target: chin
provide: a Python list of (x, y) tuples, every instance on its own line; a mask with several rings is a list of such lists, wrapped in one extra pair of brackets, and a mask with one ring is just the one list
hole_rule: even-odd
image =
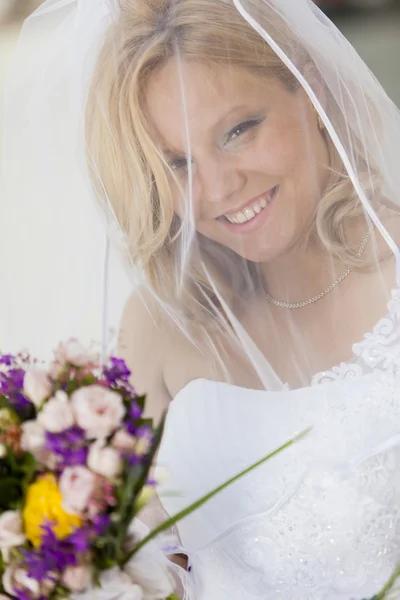
[(275, 260), (284, 255), (287, 250), (287, 246), (282, 244), (282, 239), (274, 245), (271, 241), (266, 247), (259, 244), (246, 244), (246, 247), (242, 246), (232, 245), (229, 246), (234, 252), (247, 261), (255, 263), (267, 263)]

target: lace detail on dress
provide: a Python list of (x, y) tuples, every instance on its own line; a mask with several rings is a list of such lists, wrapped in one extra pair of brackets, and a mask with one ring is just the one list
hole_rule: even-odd
[(400, 288), (395, 288), (388, 303), (388, 313), (375, 326), (371, 332), (367, 333), (362, 341), (353, 345), (352, 349), (354, 361), (349, 363), (343, 362), (329, 370), (316, 374), (313, 378), (311, 384), (313, 386), (338, 380), (354, 379), (374, 371), (383, 371), (396, 374), (400, 366)]
[(371, 596), (383, 587), (399, 560), (400, 518), (400, 436), (398, 430), (398, 417), (400, 413), (399, 386), (394, 387), (392, 377), (379, 377), (374, 383), (368, 377), (360, 387), (353, 385), (340, 386), (340, 394), (327, 395), (323, 401), (314, 436), (300, 448), (279, 457), (268, 472), (257, 471), (241, 491), (243, 502), (258, 509), (269, 505), (268, 512), (250, 511), (248, 517), (237, 521), (193, 556), (193, 572), (202, 582), (204, 592), (199, 598), (211, 600), (358, 600)]

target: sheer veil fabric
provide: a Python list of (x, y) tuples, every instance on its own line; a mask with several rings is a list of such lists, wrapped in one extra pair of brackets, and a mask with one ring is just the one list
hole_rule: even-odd
[[(6, 91), (1, 180), (0, 293), (1, 345), (13, 351), (25, 345), (44, 358), (61, 338), (72, 336), (110, 346), (127, 296), (140, 297), (150, 324), (147, 363), (162, 356), (162, 387), (172, 401), (160, 460), (171, 473), (171, 487), (182, 494), (164, 499), (167, 512), (174, 512), (274, 448), (307, 426), (315, 426), (313, 441), (223, 496), (183, 524), (179, 532), (190, 553), (199, 598), (295, 598), (343, 600), (376, 592), (396, 562), (399, 544), (398, 428), (400, 411), (397, 399), (400, 346), (399, 111), (349, 43), (311, 0), (48, 0), (25, 22)], [(343, 483), (321, 492), (332, 473)], [(339, 527), (343, 522), (355, 524), (351, 539)], [(289, 530), (306, 514), (310, 518), (302, 529)], [(264, 543), (260, 555), (250, 546), (256, 538)], [(368, 541), (375, 535), (387, 540), (377, 547)], [(314, 527), (319, 544), (317, 553), (310, 537)], [(329, 539), (332, 513), (337, 532)], [(288, 557), (288, 545), (303, 565)], [(339, 576), (337, 557), (345, 563)]]
[[(350, 266), (361, 272), (374, 271), (371, 286), (388, 267), (382, 256), (392, 256), (398, 273), (397, 222), (391, 213), (397, 209), (399, 182), (397, 159), (400, 135), (400, 114), (361, 59), (330, 21), (309, 1), (222, 0), (197, 3), (203, 19), (218, 19), (223, 6), (229, 22), (217, 52), (217, 34), (210, 30), (207, 51), (196, 66), (197, 37), (190, 48), (173, 19), (187, 20), (195, 2), (147, 2), (96, 0), (48, 0), (26, 21), (10, 73), (5, 104), (5, 131), (3, 136), (2, 221), (8, 225), (1, 239), (2, 257), (2, 338), (7, 347), (28, 345), (41, 354), (67, 333), (100, 340), (106, 328), (117, 326), (122, 306), (132, 285), (147, 290), (165, 319), (180, 329), (187, 340), (214, 353), (220, 378), (234, 381), (234, 369), (224, 361), (220, 346), (234, 347), (264, 389), (281, 389), (286, 383), (305, 386), (319, 369), (314, 357), (320, 351), (302, 334), (304, 310), (312, 321), (314, 305), (298, 312), (265, 303), (265, 291), (283, 301), (299, 302), (319, 294)], [(111, 92), (106, 79), (114, 71), (116, 82), (128, 85), (129, 36), (137, 35), (138, 55), (155, 35), (163, 35), (169, 47), (172, 86), (178, 107), (173, 116), (166, 105), (164, 121), (175, 120), (177, 148), (188, 164), (182, 168), (161, 150), (159, 134), (153, 143), (143, 121), (146, 109), (141, 93)], [(214, 83), (211, 64), (217, 71), (227, 66), (238, 74), (266, 72), (265, 89), (253, 87), (258, 95), (248, 110), (259, 112), (240, 134), (228, 140), (228, 127), (207, 130), (201, 140), (192, 124), (194, 110), (209, 108), (195, 105), (190, 85), (210, 91)], [(275, 235), (261, 228), (252, 235), (226, 224), (226, 215), (276, 193), (268, 222)], [(321, 261), (318, 279), (310, 284), (306, 277), (291, 285), (293, 264), (284, 258), (278, 269), (268, 267), (284, 255), (303, 252), (306, 244)], [(347, 301), (358, 271), (324, 298), (332, 315)], [(212, 140), (218, 174), (197, 157), (207, 134)], [(240, 26), (259, 50), (256, 60), (238, 50), (237, 37)], [(352, 345), (339, 338), (334, 363), (349, 358)], [(284, 348), (294, 368), (293, 381), (275, 358)], [(257, 322), (272, 332), (273, 352), (257, 337)], [(364, 319), (367, 332), (384, 312), (384, 301)], [(285, 156), (290, 143), (303, 156), (302, 170), (293, 171), (294, 156)], [(288, 104), (286, 130), (276, 109), (280, 95)], [(368, 300), (364, 293), (351, 307), (368, 315)], [(270, 95), (267, 86), (273, 76), (285, 89)], [(383, 274), (380, 280), (387, 293), (395, 284), (394, 270), (391, 278)], [(368, 229), (372, 235), (361, 258), (356, 254)], [(209, 118), (221, 117), (227, 101), (224, 97)], [(107, 147), (114, 162), (106, 167), (102, 147)], [(115, 250), (108, 259), (105, 229)], [(305, 216), (297, 229), (291, 225), (301, 211)], [(119, 187), (117, 172), (125, 168), (127, 175)], [(114, 106), (121, 110), (121, 122), (113, 121)], [(131, 121), (122, 104), (131, 101)], [(104, 318), (104, 288), (106, 292), (108, 321)], [(124, 270), (113, 254), (124, 256)], [(354, 343), (364, 324), (354, 328)], [(342, 338), (339, 319), (334, 337)], [(173, 182), (173, 194), (168, 197), (167, 184)], [(236, 92), (247, 84), (237, 80)], [(283, 132), (291, 132), (293, 139), (284, 139)], [(146, 167), (136, 176), (142, 160)], [(129, 139), (129, 122), (135, 132)], [(257, 148), (258, 164), (251, 154)], [(231, 119), (228, 125), (243, 125)]]

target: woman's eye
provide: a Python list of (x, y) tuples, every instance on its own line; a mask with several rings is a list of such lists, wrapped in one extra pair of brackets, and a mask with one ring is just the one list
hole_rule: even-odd
[(237, 126), (230, 131), (227, 135), (225, 141), (225, 145), (232, 141), (233, 141), (242, 136), (242, 135), (258, 126), (262, 121), (264, 119), (252, 119), (254, 120), (249, 120), (242, 123)]
[(187, 159), (185, 158), (175, 158), (177, 159), (170, 160), (169, 163), (170, 168), (175, 171), (176, 170), (180, 170), (184, 168), (187, 168)]

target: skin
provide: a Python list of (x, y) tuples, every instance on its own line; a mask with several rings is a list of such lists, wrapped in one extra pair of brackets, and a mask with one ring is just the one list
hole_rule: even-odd
[[(175, 213), (182, 217), (188, 215), (188, 202), (182, 194), (192, 174), (191, 215), (197, 231), (258, 265), (266, 288), (275, 298), (291, 302), (300, 301), (318, 294), (344, 272), (344, 265), (311, 243), (304, 247), (304, 240), (328, 181), (328, 152), (326, 132), (320, 129), (314, 107), (303, 89), (291, 90), (276, 76), (261, 75), (241, 69), (173, 59), (150, 78), (146, 92), (147, 114), (154, 139), (173, 170), (175, 177), (171, 177)], [(382, 264), (380, 269), (367, 272), (354, 272), (331, 293), (318, 302), (298, 311), (292, 311), (269, 305), (261, 295), (245, 301), (239, 320), (251, 338), (281, 379), (292, 387), (307, 385), (313, 375), (351, 358), (352, 344), (360, 340), (385, 313), (388, 294), (394, 280), (392, 264)], [(141, 330), (152, 358), (151, 373), (146, 379), (141, 357), (139, 370), (143, 373), (143, 392), (154, 386), (153, 398), (172, 398), (187, 383), (198, 376), (226, 380), (226, 373), (218, 373), (205, 355), (173, 330), (165, 334), (165, 347), (174, 347), (174, 353), (163, 351), (158, 331), (154, 332), (159, 349), (159, 380), (155, 378), (154, 341), (151, 336), (152, 326), (137, 300), (126, 311), (126, 331)], [(239, 209), (275, 186), (279, 190), (254, 229), (231, 227), (220, 216)], [(237, 384), (247, 389), (261, 385), (252, 369), (229, 346), (224, 355), (227, 369)], [(355, 245), (360, 243), (368, 227), (364, 218), (349, 224), (348, 235)], [(306, 78), (324, 104), (324, 92), (311, 67)], [(365, 256), (381, 256), (382, 240), (378, 239), (367, 248)], [(187, 139), (189, 137), (192, 163), (189, 170), (186, 157)], [(130, 321), (141, 314), (138, 325)], [(182, 94), (182, 81), (184, 85), (184, 104)]]
[[(179, 64), (173, 59), (150, 80), (147, 91), (147, 104), (150, 120), (159, 145), (176, 175), (178, 183), (172, 181), (176, 214), (182, 216), (184, 212), (182, 192), (188, 182), (188, 167), (185, 153), (187, 136), (184, 116), (186, 112), (192, 160), (193, 183), (192, 192), (193, 212), (197, 231), (251, 261), (259, 263), (269, 263), (292, 252), (304, 236), (315, 213), (315, 208), (327, 181), (328, 152), (324, 138), (319, 129), (315, 111), (305, 92), (301, 90), (291, 91), (277, 77), (271, 76), (260, 77), (250, 72), (239, 69), (209, 66), (194, 62)], [(268, 214), (257, 228), (249, 232), (242, 232), (240, 227), (230, 228), (221, 216), (247, 205), (255, 198), (268, 192), (279, 185), (276, 197), (267, 210)], [(183, 108), (180, 72), (185, 86)]]

